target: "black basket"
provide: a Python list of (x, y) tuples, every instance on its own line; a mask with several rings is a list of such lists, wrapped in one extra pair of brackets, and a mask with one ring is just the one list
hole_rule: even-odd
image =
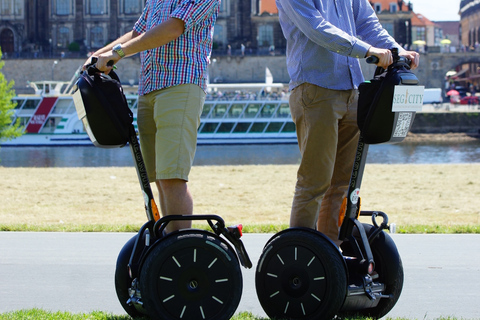
[(127, 144), (129, 140), (130, 130), (133, 123), (133, 114), (129, 107), (118, 77), (112, 70), (108, 76), (98, 72), (91, 73), (83, 72), (78, 79), (73, 97), (79, 119), (83, 122), (85, 129), (94, 145), (98, 147), (109, 148), (121, 147)]
[[(386, 70), (378, 68), (373, 79), (359, 85), (359, 99), (358, 106), (357, 123), (365, 142), (369, 144), (390, 143), (395, 143), (403, 141), (407, 135), (413, 123), (416, 111), (393, 111), (392, 107), (394, 100), (395, 87), (400, 86), (417, 86), (419, 82), (417, 78), (409, 69), (408, 64), (401, 60), (396, 62)], [(423, 95), (419, 98), (423, 103)]]

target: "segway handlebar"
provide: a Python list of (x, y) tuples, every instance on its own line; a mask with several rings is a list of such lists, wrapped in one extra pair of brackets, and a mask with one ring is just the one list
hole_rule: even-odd
[[(163, 232), (169, 222), (173, 221), (198, 220), (206, 220), (212, 229), (218, 236), (223, 235), (235, 248), (241, 264), (246, 268), (251, 268), (253, 265), (248, 255), (243, 243), (240, 238), (242, 235), (240, 225), (233, 227), (226, 227), (223, 219), (217, 215), (168, 215), (155, 222), (153, 229), (154, 234), (158, 237), (163, 234)], [(215, 225), (212, 221), (216, 221)]]
[[(411, 64), (411, 60), (405, 57), (399, 56), (398, 52), (398, 48), (393, 48), (389, 50), (392, 52), (393, 58), (393, 62), (389, 67), (402, 65), (409, 69)], [(372, 55), (366, 58), (367, 65), (368, 64), (376, 64), (379, 62), (379, 58), (376, 56)]]
[[(89, 75), (92, 75), (96, 73), (101, 73), (103, 72), (96, 67), (96, 63), (98, 60), (98, 58), (96, 57), (92, 57), (91, 59), (91, 63), (86, 66), (86, 70)], [(109, 60), (106, 65), (110, 67), (115, 65), (113, 60)]]

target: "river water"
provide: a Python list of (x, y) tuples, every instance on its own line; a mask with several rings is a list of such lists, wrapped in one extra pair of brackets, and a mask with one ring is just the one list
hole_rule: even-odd
[[(94, 167), (117, 166), (133, 166), (133, 160), (129, 147), (114, 149), (106, 149), (90, 147), (0, 147), (0, 166), (9, 167)], [(452, 163), (480, 163), (480, 141), (458, 143), (404, 143), (393, 145), (386, 144), (378, 145), (371, 145), (368, 154), (367, 163), (394, 164), (429, 164)], [(216, 165), (279, 164), (299, 164), (300, 157), (297, 144), (278, 145), (230, 145), (198, 146), (194, 165)]]

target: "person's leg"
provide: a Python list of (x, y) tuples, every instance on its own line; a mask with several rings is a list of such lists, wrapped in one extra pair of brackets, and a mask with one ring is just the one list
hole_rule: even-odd
[[(159, 191), (161, 211), (165, 215), (171, 214), (180, 215), (193, 215), (193, 199), (185, 180), (179, 179), (164, 179), (162, 180), (157, 180), (156, 184)], [(191, 227), (191, 221), (176, 221), (169, 224), (168, 231), (183, 229)]]
[(338, 131), (338, 144), (334, 169), (330, 187), (325, 194), (321, 205), (317, 225), (317, 230), (325, 234), (338, 245), (341, 243), (338, 240), (338, 221), (340, 208), (343, 200), (347, 192), (352, 170), (358, 142), (359, 132), (356, 121), (357, 114), (356, 109), (358, 99), (358, 95), (356, 91), (352, 91), (347, 104), (347, 112), (339, 122)]
[(345, 106), (346, 100), (344, 91), (330, 90), (306, 83), (293, 90), (290, 97), (290, 107), (293, 119), (296, 126), (297, 135), (301, 156), (301, 162), (297, 174), (297, 179), (290, 220), (290, 227), (301, 227), (316, 228), (320, 204), (331, 183), (337, 149), (337, 140), (338, 122), (343, 116), (338, 110), (340, 104)]
[[(188, 178), (193, 162), (196, 149), (197, 130), (200, 123), (200, 116), (206, 95), (201, 88), (195, 85), (181, 85), (161, 90), (155, 97), (154, 119), (156, 124), (155, 145), (155, 180), (160, 196), (160, 206), (163, 215), (193, 215), (193, 200), (187, 185)], [(168, 225), (167, 232), (190, 227), (191, 221), (176, 221)]]

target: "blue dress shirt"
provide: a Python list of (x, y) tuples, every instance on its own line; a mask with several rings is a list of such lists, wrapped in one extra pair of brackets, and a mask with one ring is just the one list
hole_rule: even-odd
[(380, 24), (376, 15), (368, 0), (275, 0), (279, 11), (279, 19), (284, 35), (287, 40), (287, 68), (291, 79), (290, 84), (290, 90), (306, 82), (330, 89), (342, 90), (357, 89), (359, 84), (364, 81), (359, 59), (365, 57), (369, 48), (373, 46), (380, 48), (391, 48), (396, 47), (403, 50)]

